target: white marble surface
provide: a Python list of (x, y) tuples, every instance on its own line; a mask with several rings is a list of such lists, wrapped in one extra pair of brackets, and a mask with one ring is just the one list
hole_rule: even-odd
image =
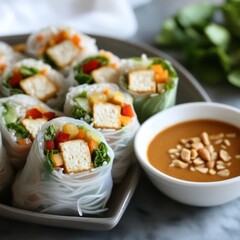
[[(152, 240), (156, 239), (165, 240), (213, 240), (240, 239), (240, 199), (231, 202), (220, 206), (208, 208), (201, 208), (193, 207), (181, 204), (170, 199), (158, 191), (149, 181), (143, 172), (138, 185), (138, 186), (132, 199), (126, 211), (117, 226), (112, 230), (105, 232), (85, 231), (48, 227), (26, 223), (9, 220), (4, 218), (0, 218), (0, 240), (26, 239), (46, 239), (57, 240), (66, 239), (72, 240), (79, 239), (111, 239), (116, 240), (121, 239)], [(161, 25), (161, 21), (168, 15), (173, 13), (176, 9), (185, 4), (194, 0), (183, 0), (179, 1), (173, 0), (153, 0), (151, 4), (136, 9), (136, 13), (140, 24), (140, 28), (137, 34), (131, 39), (134, 41), (144, 42), (154, 46), (154, 39)], [(215, 87), (204, 86), (213, 101), (216, 101), (240, 107), (239, 94), (239, 90), (227, 85)]]

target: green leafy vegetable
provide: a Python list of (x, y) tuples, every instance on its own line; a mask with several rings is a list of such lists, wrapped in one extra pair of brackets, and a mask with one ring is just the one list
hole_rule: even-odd
[(240, 87), (237, 80), (238, 74), (235, 73), (240, 67), (240, 49), (239, 45), (240, 37), (240, 0), (226, 0), (220, 5), (208, 3), (198, 3), (183, 7), (182, 9), (178, 10), (174, 16), (169, 17), (165, 20), (159, 33), (156, 38), (157, 44), (162, 47), (170, 47), (182, 53), (183, 59), (181, 59), (187, 68), (196, 75), (198, 79), (206, 83), (213, 84), (218, 84), (227, 80), (236, 87)]
[(23, 78), (25, 78), (35, 75), (40, 72), (38, 69), (31, 67), (21, 66), (20, 71), (21, 74)]
[(53, 155), (53, 154), (57, 154), (58, 152), (58, 150), (54, 149), (55, 150), (47, 151), (48, 150), (44, 151), (44, 155), (46, 156), (46, 160), (44, 164), (45, 169), (49, 171), (50, 172), (52, 172), (54, 168), (54, 164), (52, 159)]
[(9, 104), (6, 102), (1, 105), (5, 108), (4, 109), (3, 115), (6, 125), (10, 123), (14, 123), (17, 122), (17, 113), (14, 107), (13, 107)]
[(92, 76), (81, 72), (79, 73), (74, 77), (76, 81), (77, 81), (79, 85), (85, 84), (89, 84), (93, 82), (93, 78), (91, 77)]
[(46, 130), (44, 134), (44, 139), (45, 141), (54, 140), (54, 139), (56, 135), (56, 130), (54, 125), (53, 124), (49, 126)]
[(92, 116), (91, 112), (85, 111), (82, 107), (78, 106), (80, 107), (76, 106), (74, 106), (71, 108), (70, 115), (70, 116), (76, 119), (82, 119), (86, 122), (90, 124), (91, 122), (92, 124)]
[(99, 145), (98, 149), (94, 149), (92, 153), (92, 160), (95, 166), (95, 167), (99, 167), (103, 165), (105, 161), (106, 162), (108, 163), (110, 162), (110, 158), (108, 154), (108, 150), (107, 147), (104, 142), (101, 142)]
[(30, 134), (28, 130), (23, 126), (19, 123), (15, 123), (13, 122), (8, 124), (7, 123), (7, 128), (10, 129), (14, 130), (16, 134), (17, 137), (23, 139), (24, 139), (30, 136)]
[(162, 93), (154, 96), (150, 96), (146, 98), (141, 98), (143, 99), (134, 102), (134, 108), (135, 110), (138, 114), (138, 118), (141, 123), (143, 122), (154, 114), (160, 111), (175, 105), (176, 98), (177, 84), (178, 80), (176, 79), (170, 83), (165, 86), (165, 92)]
[(45, 54), (44, 56), (43, 54), (42, 60), (53, 68), (56, 69), (58, 68), (56, 64), (51, 57), (47, 54)]

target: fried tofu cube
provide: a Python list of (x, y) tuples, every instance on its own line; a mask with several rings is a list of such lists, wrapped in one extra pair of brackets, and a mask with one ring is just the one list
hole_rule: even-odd
[(121, 127), (120, 114), (121, 116), (121, 108), (119, 105), (115, 105), (110, 103), (97, 103), (93, 105), (93, 111), (94, 127), (99, 128), (118, 129), (122, 128)]
[(26, 118), (21, 121), (21, 122), (24, 127), (30, 132), (31, 138), (33, 141), (41, 128), (47, 121), (45, 118), (38, 118), (34, 119), (28, 118)]
[(20, 86), (21, 88), (26, 94), (36, 98), (44, 102), (48, 100), (49, 98), (54, 97), (57, 93), (58, 89), (56, 85), (50, 81), (47, 77), (41, 74), (36, 74), (36, 75), (29, 77), (20, 81)]
[(153, 70), (149, 69), (150, 70), (134, 70), (129, 72), (128, 77), (129, 89), (135, 92), (144, 93), (155, 93), (156, 91), (156, 84)]
[(118, 80), (119, 73), (117, 69), (113, 67), (109, 66), (104, 66), (92, 71), (91, 74), (93, 78), (96, 83), (106, 83), (110, 82), (111, 83), (116, 83)]
[(59, 68), (63, 68), (63, 67), (67, 66), (73, 62), (78, 55), (80, 50), (79, 49), (78, 47), (74, 45), (72, 41), (68, 40), (66, 40), (52, 47), (48, 48), (48, 49), (46, 52), (47, 54), (54, 62)]
[(64, 170), (68, 173), (76, 173), (90, 170), (94, 167), (92, 162), (91, 160), (91, 156), (90, 151), (88, 145), (86, 141), (79, 139), (75, 139), (77, 140), (72, 140), (64, 142), (59, 143), (59, 146), (63, 159)]

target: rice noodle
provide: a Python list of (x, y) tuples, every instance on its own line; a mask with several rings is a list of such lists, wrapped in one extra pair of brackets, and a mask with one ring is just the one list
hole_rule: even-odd
[[(26, 163), (23, 169), (18, 175), (13, 185), (13, 193), (14, 205), (22, 208), (41, 212), (54, 214), (73, 215), (97, 214), (107, 210), (105, 206), (110, 196), (112, 188), (112, 184), (111, 171), (114, 154), (112, 150), (106, 142), (102, 134), (84, 122), (82, 121), (66, 117), (61, 117), (52, 120), (45, 124), (33, 144)], [(106, 144), (111, 161), (103, 166), (95, 168), (91, 171), (87, 171), (78, 173), (65, 174), (62, 168), (55, 169), (51, 172), (47, 171), (44, 165), (46, 160), (44, 153), (44, 132), (51, 124), (55, 125), (56, 129), (60, 129), (64, 124), (69, 122), (72, 122), (79, 126), (84, 126), (99, 137)]]

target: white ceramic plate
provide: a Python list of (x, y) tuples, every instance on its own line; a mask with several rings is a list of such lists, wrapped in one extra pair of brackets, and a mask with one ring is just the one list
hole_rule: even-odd
[[(51, 226), (89, 230), (108, 230), (113, 228), (118, 223), (126, 209), (131, 199), (137, 185), (140, 174), (140, 166), (136, 163), (130, 167), (123, 181), (119, 184), (114, 186), (111, 196), (107, 204), (108, 210), (100, 216), (88, 217), (66, 216), (46, 214), (29, 211), (15, 208), (5, 204), (0, 204), (0, 214), (1, 216), (17, 220)], [(185, 70), (179, 63), (164, 53), (152, 47), (142, 44), (138, 44), (102, 36), (94, 36), (97, 40), (97, 44), (99, 48), (111, 51), (121, 58), (125, 58), (139, 56), (144, 53), (148, 56), (158, 56), (170, 60), (177, 71), (180, 79), (178, 88), (177, 103), (204, 101), (210, 101), (210, 98), (201, 86), (190, 73)], [(20, 35), (18, 36), (4, 37), (0, 38), (0, 41), (4, 41), (13, 44), (24, 43), (28, 35)]]

